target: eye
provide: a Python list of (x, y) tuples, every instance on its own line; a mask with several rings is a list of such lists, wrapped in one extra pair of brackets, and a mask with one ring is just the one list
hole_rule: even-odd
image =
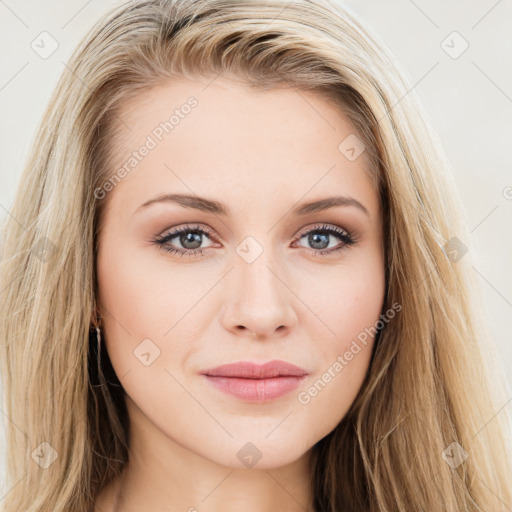
[[(179, 227), (161, 237), (154, 240), (154, 243), (167, 252), (190, 256), (194, 255), (198, 253), (203, 254), (201, 246), (205, 236), (209, 238), (209, 231), (203, 229), (199, 226), (193, 227), (189, 226)], [(170, 242), (175, 239), (177, 239), (176, 243), (180, 244), (182, 246), (180, 247), (171, 246)]]
[[(153, 240), (154, 243), (166, 252), (189, 256), (193, 256), (197, 254), (203, 255), (203, 249), (214, 246), (201, 247), (204, 242), (205, 237), (211, 241), (209, 229), (202, 228), (198, 225), (194, 227), (190, 226), (185, 226), (177, 228), (166, 234)], [(356, 238), (344, 229), (326, 224), (317, 226), (301, 234), (298, 241), (305, 239), (312, 247), (310, 250), (316, 255), (332, 254), (341, 250), (349, 247), (357, 242)], [(337, 238), (341, 243), (333, 247), (330, 238)], [(176, 239), (174, 245), (170, 242)]]
[[(321, 255), (334, 253), (347, 248), (356, 243), (356, 239), (347, 231), (336, 226), (327, 225), (315, 226), (314, 228), (300, 235), (299, 241), (306, 238), (306, 243), (310, 244), (314, 253)], [(341, 243), (336, 246), (331, 244), (330, 238), (337, 238)]]

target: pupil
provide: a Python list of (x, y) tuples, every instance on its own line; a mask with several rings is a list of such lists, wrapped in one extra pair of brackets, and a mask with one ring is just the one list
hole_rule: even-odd
[[(309, 241), (313, 247), (313, 248), (318, 249), (324, 249), (329, 246), (328, 245), (329, 241), (328, 240), (329, 235), (327, 234), (313, 234), (309, 235)], [(319, 247), (318, 244), (323, 245)], [(323, 240), (320, 239), (323, 238)], [(324, 244), (325, 241), (325, 245), (322, 244)]]

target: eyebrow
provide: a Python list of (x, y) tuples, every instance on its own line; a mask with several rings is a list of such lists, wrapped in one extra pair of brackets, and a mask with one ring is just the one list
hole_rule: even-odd
[[(137, 208), (134, 213), (155, 203), (174, 203), (186, 208), (195, 209), (209, 213), (225, 216), (231, 216), (231, 211), (227, 206), (220, 202), (195, 195), (181, 194), (162, 194), (147, 201)], [(303, 203), (297, 206), (291, 211), (292, 215), (302, 216), (340, 206), (350, 206), (358, 208), (362, 211), (369, 217), (370, 215), (366, 207), (354, 198), (346, 196), (331, 196), (328, 197)]]

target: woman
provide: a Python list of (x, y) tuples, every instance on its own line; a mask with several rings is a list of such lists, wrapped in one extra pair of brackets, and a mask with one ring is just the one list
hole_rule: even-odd
[(9, 491), (3, 501), (3, 512), (179, 510), (396, 511), (506, 511), (512, 507), (510, 458), (506, 456), (508, 420), (503, 383), (494, 383), (472, 278), (468, 238), (446, 160), (417, 100), (394, 61), (351, 13), (332, 1), (143, 1), (123, 3), (98, 23), (71, 59), (50, 102), (4, 231), (1, 354), (7, 424)]

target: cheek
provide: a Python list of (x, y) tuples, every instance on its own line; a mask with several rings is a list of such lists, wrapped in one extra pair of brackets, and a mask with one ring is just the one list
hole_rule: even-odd
[(118, 376), (131, 370), (136, 360), (133, 352), (144, 340), (149, 339), (160, 345), (158, 339), (162, 333), (170, 328), (170, 314), (166, 323), (166, 315), (162, 315), (162, 304), (167, 304), (168, 311), (172, 312), (172, 303), (155, 288), (154, 269), (143, 260), (142, 252), (134, 248), (122, 237), (112, 231), (105, 234), (99, 249), (97, 264), (99, 299), (104, 311), (105, 330), (109, 332), (106, 341), (111, 360)]
[(314, 324), (317, 330), (317, 336), (311, 334), (310, 339), (315, 340), (321, 337), (323, 343), (315, 345), (315, 349), (330, 357), (347, 349), (353, 339), (377, 322), (382, 309), (385, 291), (385, 275), (382, 260), (377, 252), (366, 255), (360, 254), (342, 264), (318, 269), (313, 273), (301, 278), (296, 281), (300, 286), (297, 293), (309, 307), (310, 311), (306, 316), (312, 330)]
[(327, 435), (343, 418), (358, 394), (368, 369), (379, 319), (382, 311), (385, 289), (385, 276), (382, 261), (377, 252), (367, 258), (367, 260), (337, 268), (329, 280), (319, 277), (304, 284), (301, 296), (310, 298), (305, 299), (319, 318), (312, 318), (310, 325), (310, 340), (321, 340), (314, 344), (314, 353), (317, 360), (316, 371), (300, 390), (297, 399), (306, 417), (311, 418), (312, 438)]
[(187, 282), (188, 273), (179, 271), (179, 262), (170, 266), (165, 253), (149, 242), (142, 243), (125, 233), (126, 229), (114, 228), (104, 234), (98, 255), (98, 278), (100, 299), (109, 314), (135, 338), (152, 335), (161, 337), (172, 327), (183, 308), (183, 296), (189, 296), (193, 288), (193, 283)]
[[(207, 269), (197, 272), (190, 266), (180, 269), (178, 261), (171, 264), (165, 253), (159, 251), (157, 247), (140, 247), (112, 231), (106, 235), (98, 255), (97, 268), (100, 304), (105, 308), (104, 325), (108, 334), (105, 341), (113, 367), (119, 377), (130, 372), (130, 379), (146, 378), (155, 370), (183, 366), (184, 361), (197, 350), (197, 340), (201, 338), (200, 331), (205, 322), (207, 301), (201, 301), (217, 278), (208, 274)], [(144, 366), (148, 358), (152, 361), (149, 367)], [(140, 354), (148, 354), (145, 362)]]

